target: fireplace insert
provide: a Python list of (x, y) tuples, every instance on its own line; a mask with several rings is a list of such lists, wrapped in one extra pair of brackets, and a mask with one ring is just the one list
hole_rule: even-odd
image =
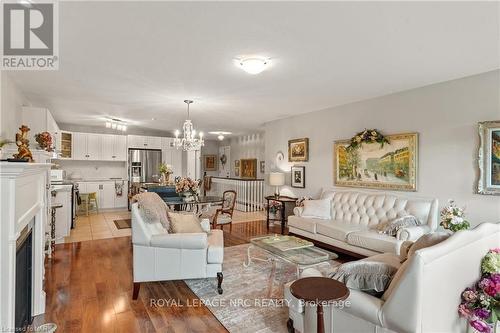
[(22, 329), (31, 324), (32, 320), (32, 251), (32, 232), (31, 228), (26, 227), (22, 232), (16, 243), (16, 275), (15, 298), (15, 325), (16, 329)]

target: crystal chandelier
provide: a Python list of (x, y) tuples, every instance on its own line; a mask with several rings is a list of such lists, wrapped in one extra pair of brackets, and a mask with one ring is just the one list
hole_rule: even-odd
[(198, 150), (204, 145), (203, 134), (201, 131), (199, 134), (199, 138), (196, 138), (196, 131), (193, 127), (193, 125), (190, 119), (190, 114), (189, 112), (190, 104), (194, 102), (191, 100), (183, 100), (187, 105), (187, 112), (188, 116), (183, 125), (183, 134), (182, 138), (178, 138), (180, 133), (177, 129), (175, 133), (174, 145), (177, 149), (181, 148), (185, 151)]

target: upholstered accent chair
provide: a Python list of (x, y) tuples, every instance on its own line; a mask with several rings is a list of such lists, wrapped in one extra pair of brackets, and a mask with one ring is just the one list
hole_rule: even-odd
[(209, 232), (189, 233), (170, 233), (164, 229), (160, 222), (151, 223), (144, 221), (137, 203), (131, 205), (132, 225), (133, 265), (133, 299), (137, 299), (142, 282), (207, 278), (217, 278), (217, 293), (222, 294), (222, 284), (223, 278), (222, 269), (224, 253), (223, 234), (222, 230), (213, 230)]
[(215, 229), (218, 225), (222, 229), (224, 225), (230, 224), (230, 231), (232, 231), (232, 225), (233, 213), (236, 201), (237, 193), (233, 190), (228, 190), (223, 193), (223, 200), (222, 207), (215, 209), (212, 213), (210, 217), (212, 224), (212, 228)]

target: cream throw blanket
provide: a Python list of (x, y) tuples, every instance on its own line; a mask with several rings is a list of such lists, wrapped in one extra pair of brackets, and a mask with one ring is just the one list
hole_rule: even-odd
[(157, 193), (151, 192), (146, 192), (137, 194), (132, 198), (132, 202), (138, 202), (139, 206), (139, 210), (144, 221), (148, 223), (153, 223), (160, 222), (167, 231), (170, 232), (170, 223), (168, 217), (168, 213), (169, 209), (165, 202), (161, 198)]

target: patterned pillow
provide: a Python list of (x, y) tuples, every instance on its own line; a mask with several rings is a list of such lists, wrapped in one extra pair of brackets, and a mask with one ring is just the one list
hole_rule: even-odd
[(204, 231), (197, 217), (193, 214), (189, 214), (175, 213), (169, 212), (168, 215), (170, 219), (172, 231), (174, 233), (200, 233)]
[(330, 275), (330, 277), (344, 283), (348, 288), (360, 290), (375, 296), (381, 296), (382, 294), (388, 286), (393, 276), (396, 272), (397, 268), (387, 263), (375, 261), (365, 261), (363, 260), (346, 263), (339, 266), (335, 272)]
[(380, 223), (376, 228), (380, 234), (385, 234), (391, 236), (396, 236), (397, 232), (402, 229), (413, 226), (417, 226), (422, 223), (414, 216), (410, 215), (400, 217), (396, 218), (385, 223)]

